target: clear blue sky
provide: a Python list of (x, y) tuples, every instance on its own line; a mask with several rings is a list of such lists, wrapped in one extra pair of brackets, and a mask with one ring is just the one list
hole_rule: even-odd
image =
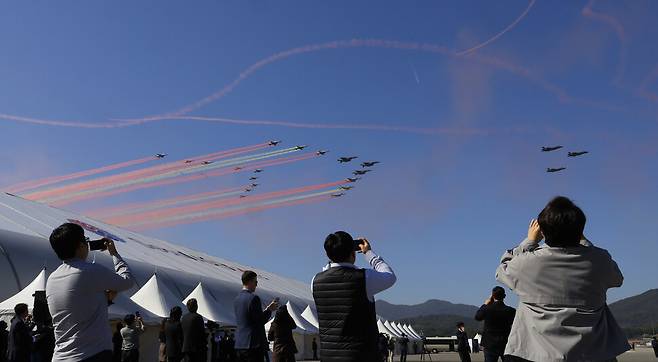
[[(379, 296), (392, 302), (417, 303), (433, 297), (479, 305), (494, 284), (494, 272), (501, 252), (522, 240), (529, 222), (552, 196), (563, 194), (573, 198), (588, 214), (587, 234), (598, 245), (610, 250), (627, 277), (624, 287), (609, 293), (614, 300), (656, 287), (658, 245), (657, 226), (658, 127), (658, 79), (650, 76), (658, 63), (658, 3), (647, 1), (596, 1), (589, 16), (582, 14), (587, 1), (553, 2), (538, 1), (516, 27), (465, 59), (418, 51), (374, 48), (332, 49), (293, 56), (263, 67), (222, 99), (196, 111), (194, 115), (320, 123), (361, 123), (414, 127), (474, 128), (488, 131), (477, 135), (430, 135), (389, 131), (313, 129), (215, 124), (186, 121), (169, 121), (116, 129), (88, 129), (33, 125), (0, 119), (1, 184), (77, 171), (166, 151), (174, 159), (276, 139), (331, 150), (330, 157), (269, 169), (262, 177), (263, 191), (345, 178), (352, 168), (335, 163), (336, 156), (353, 154), (383, 162), (347, 198), (154, 231), (149, 234), (290, 277), (309, 281), (325, 262), (322, 245), (326, 233), (341, 229), (372, 239), (374, 249), (390, 262), (400, 278), (394, 288)], [(521, 0), (501, 2), (447, 1), (425, 2), (193, 1), (134, 1), (3, 2), (0, 6), (0, 114), (91, 123), (171, 112), (222, 88), (248, 66), (273, 53), (304, 45), (356, 38), (371, 38), (435, 44), (462, 50), (489, 39), (517, 18), (529, 3)], [(72, 206), (76, 210), (243, 184), (245, 175), (212, 179), (201, 183), (144, 191)], [(568, 160), (564, 152), (542, 154), (539, 147), (561, 143), (569, 150), (589, 149), (589, 156)], [(545, 174), (545, 167), (568, 166), (567, 173)], [(528, 76), (508, 71), (510, 65), (526, 68)], [(552, 88), (568, 95), (560, 98)]]

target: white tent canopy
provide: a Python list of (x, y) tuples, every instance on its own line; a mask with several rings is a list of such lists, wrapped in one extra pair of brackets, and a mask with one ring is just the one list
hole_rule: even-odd
[(147, 283), (142, 286), (130, 299), (145, 309), (158, 316), (164, 318), (169, 316), (171, 309), (175, 306), (179, 306), (182, 308), (184, 306), (165, 284), (161, 282), (156, 273), (149, 279)]
[(400, 338), (401, 336), (401, 335), (392, 325), (387, 319), (384, 323), (384, 326), (390, 331), (391, 335), (397, 338)]
[(317, 335), (319, 332), (318, 328), (313, 325), (300, 315), (293, 304), (289, 300), (286, 304), (287, 309), (290, 315), (296, 324), (298, 331), (302, 331), (306, 334), (312, 334)]
[(390, 324), (392, 328), (396, 331), (398, 335), (402, 336), (402, 335), (404, 332), (400, 330), (398, 326), (395, 322), (391, 322)]
[(17, 304), (22, 303), (27, 304), (31, 310), (34, 303), (34, 298), (33, 294), (37, 291), (45, 291), (47, 278), (45, 267), (35, 278), (32, 282), (20, 291), (0, 304), (0, 315), (14, 315), (14, 308)]
[(402, 329), (405, 333), (409, 339), (417, 340), (420, 339), (416, 336), (409, 330), (407, 325), (402, 325), (401, 327)]
[(377, 322), (378, 332), (386, 334), (390, 336), (395, 336), (395, 334), (390, 331), (381, 320), (378, 319)]
[(113, 301), (113, 304), (108, 309), (108, 316), (110, 320), (123, 320), (126, 315), (139, 312), (145, 324), (150, 325), (158, 325), (161, 321), (162, 318), (152, 313), (148, 310), (142, 307), (133, 301), (124, 293), (119, 293)]
[(411, 326), (409, 326), (410, 330), (416, 335), (420, 338), (422, 339), (424, 337), (419, 333)]
[(301, 315), (303, 318), (316, 328), (319, 328), (319, 322), (317, 317), (310, 306), (311, 305), (308, 305)]
[(198, 313), (205, 318), (209, 320), (223, 324), (234, 325), (236, 324), (235, 319), (230, 311), (222, 310), (219, 303), (203, 285), (200, 281), (197, 286), (183, 301), (184, 305), (189, 300), (193, 298), (197, 300), (198, 306)]
[(420, 339), (421, 338), (417, 335), (411, 330), (409, 325), (404, 325), (403, 327), (412, 337), (416, 339)]

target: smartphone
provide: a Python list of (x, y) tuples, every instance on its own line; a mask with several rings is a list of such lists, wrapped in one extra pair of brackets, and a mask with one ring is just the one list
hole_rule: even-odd
[(362, 239), (355, 239), (354, 242), (354, 251), (361, 251), (360, 245), (362, 245), (364, 244), (364, 240)]
[(102, 251), (106, 250), (105, 241), (104, 239), (99, 239), (97, 240), (90, 240), (89, 243), (89, 250), (98, 250)]

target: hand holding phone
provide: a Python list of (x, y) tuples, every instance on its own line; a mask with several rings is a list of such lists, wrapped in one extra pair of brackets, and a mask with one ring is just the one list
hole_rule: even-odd
[(89, 246), (89, 250), (91, 251), (100, 250), (98, 251), (103, 251), (107, 249), (106, 243), (106, 239), (99, 239), (95, 240), (89, 240), (88, 244)]

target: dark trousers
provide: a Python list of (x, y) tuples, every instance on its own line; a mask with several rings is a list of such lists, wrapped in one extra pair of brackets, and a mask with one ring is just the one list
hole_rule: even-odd
[(458, 351), (461, 362), (471, 362), (470, 352), (463, 350), (459, 350), (461, 351)]
[(112, 362), (112, 351), (108, 350), (99, 353), (83, 360), (80, 362)]
[(278, 353), (274, 352), (272, 356), (272, 362), (296, 362), (295, 355), (295, 354), (290, 352), (284, 353)]
[(504, 357), (504, 352), (492, 351), (485, 347), (484, 352), (484, 361), (487, 362), (496, 362), (499, 360), (505, 362), (506, 360)]
[(318, 360), (317, 353), (317, 349), (313, 349), (313, 360)]
[(259, 348), (255, 349), (237, 349), (237, 361), (242, 362), (263, 362), (265, 358), (265, 354), (266, 352), (262, 349)]
[(400, 358), (400, 362), (406, 362), (407, 360), (407, 355), (409, 353), (405, 350), (401, 350)]
[(130, 350), (122, 350), (122, 357), (121, 361), (124, 362), (139, 362), (139, 350), (137, 349), (134, 349)]

